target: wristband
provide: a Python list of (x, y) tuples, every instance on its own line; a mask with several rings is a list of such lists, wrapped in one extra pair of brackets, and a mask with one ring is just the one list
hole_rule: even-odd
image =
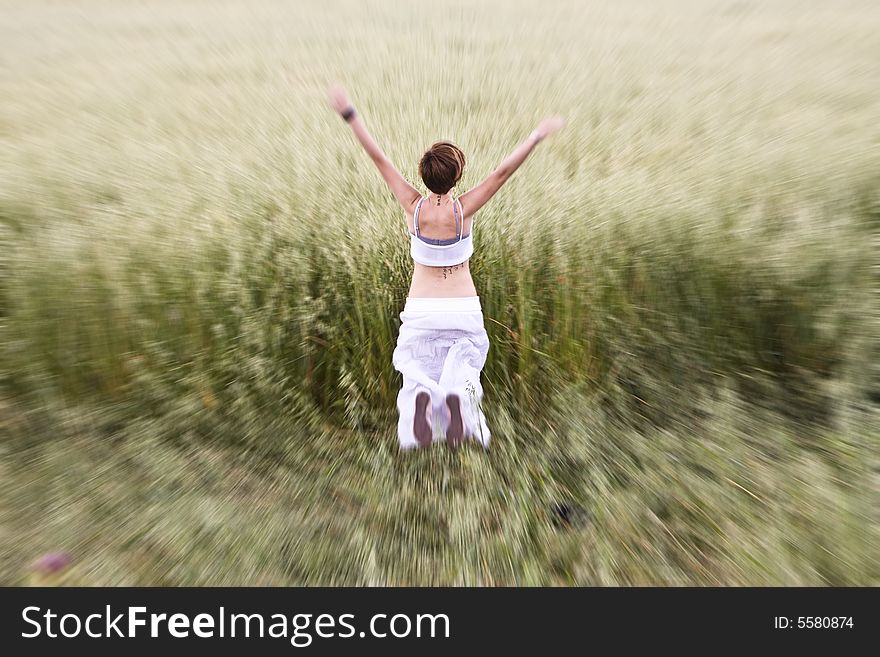
[(342, 118), (347, 122), (349, 122), (355, 114), (355, 110), (353, 106), (349, 106), (348, 108), (341, 113)]

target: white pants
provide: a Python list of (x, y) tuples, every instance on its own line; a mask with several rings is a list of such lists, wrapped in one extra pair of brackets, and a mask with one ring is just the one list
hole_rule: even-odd
[(485, 363), (489, 347), (489, 340), (485, 330), (479, 296), (450, 298), (407, 298), (401, 317), (401, 325), (397, 345), (393, 353), (393, 366), (403, 375), (403, 384), (397, 398), (399, 415), (398, 432), (401, 449), (407, 449), (419, 446), (413, 431), (416, 394), (426, 390), (431, 396), (433, 440), (444, 440), (449, 417), (446, 402), (447, 393), (457, 393), (460, 399), (465, 438), (475, 438), (487, 448), (490, 434), (481, 406), (483, 391), (480, 380), (480, 373)]

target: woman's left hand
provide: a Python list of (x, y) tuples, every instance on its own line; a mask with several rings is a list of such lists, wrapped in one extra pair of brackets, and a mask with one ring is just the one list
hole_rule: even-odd
[(350, 107), (352, 106), (351, 102), (344, 88), (341, 84), (337, 83), (330, 87), (329, 91), (330, 103), (334, 110), (340, 114)]

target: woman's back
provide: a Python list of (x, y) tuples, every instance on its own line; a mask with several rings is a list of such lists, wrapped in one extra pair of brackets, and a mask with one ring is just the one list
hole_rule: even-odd
[[(463, 216), (464, 212), (459, 199), (450, 199), (439, 207), (424, 197), (416, 206), (418, 210), (418, 224), (420, 236), (432, 240), (450, 240), (457, 239), (460, 228), (463, 237), (468, 237), (471, 232), (473, 217)], [(410, 234), (415, 234), (414, 219), (416, 212), (406, 212), (407, 226)]]
[(414, 271), (408, 296), (426, 298), (468, 297), (478, 295), (469, 270), (469, 258), (472, 251), (472, 236), (473, 218), (466, 216), (459, 200), (449, 198), (447, 203), (437, 206), (421, 199), (411, 212), (406, 212), (406, 223), (411, 242), (411, 251), (414, 261)]

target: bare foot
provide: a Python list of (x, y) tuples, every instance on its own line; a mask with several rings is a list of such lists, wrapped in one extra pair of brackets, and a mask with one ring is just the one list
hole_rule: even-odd
[(427, 410), (430, 404), (431, 400), (429, 393), (422, 391), (417, 394), (415, 402), (415, 413), (413, 429), (417, 441), (419, 445), (424, 446), (430, 445), (433, 437), (431, 424), (429, 422), (427, 416)]
[(461, 413), (460, 399), (458, 395), (451, 393), (446, 396), (446, 401), (450, 414), (449, 424), (447, 430), (447, 442), (453, 447), (458, 446), (462, 441), (464, 432), (463, 419)]

